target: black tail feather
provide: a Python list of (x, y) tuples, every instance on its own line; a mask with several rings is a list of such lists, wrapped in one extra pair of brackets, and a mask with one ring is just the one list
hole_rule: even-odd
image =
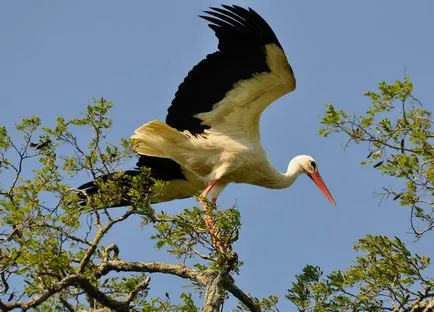
[(128, 193), (131, 187), (131, 179), (143, 173), (140, 168), (146, 167), (150, 169), (149, 175), (144, 175), (147, 179), (143, 181), (144, 192), (148, 192), (150, 187), (153, 183), (152, 179), (164, 181), (181, 180), (185, 180), (186, 179), (179, 164), (170, 159), (140, 155), (140, 157), (137, 163), (137, 169), (103, 175), (97, 178), (93, 181), (88, 182), (78, 187), (79, 204), (83, 206), (89, 204), (95, 196), (104, 191), (103, 184), (110, 182), (115, 183), (118, 193), (113, 195), (113, 200), (110, 200), (107, 205), (104, 200), (104, 208), (110, 208), (127, 206), (132, 204)]
[(115, 195), (115, 200), (111, 202), (103, 208), (108, 208), (121, 207), (131, 205), (131, 201), (129, 197), (128, 192), (131, 186), (131, 179), (142, 172), (139, 170), (129, 170), (124, 172), (118, 172), (100, 176), (96, 180), (88, 182), (82, 185), (77, 188), (78, 191), (77, 194), (80, 197), (79, 204), (83, 206), (87, 204), (91, 201), (93, 196), (97, 195), (99, 193), (105, 191), (99, 187), (105, 183), (112, 182), (116, 183), (116, 187), (119, 192)]

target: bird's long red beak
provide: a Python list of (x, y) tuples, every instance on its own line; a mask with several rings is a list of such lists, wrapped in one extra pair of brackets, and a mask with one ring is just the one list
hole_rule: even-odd
[(316, 171), (310, 174), (309, 173), (307, 174), (314, 182), (327, 199), (334, 205), (336, 205), (336, 203), (333, 197), (329, 191), (323, 180), (318, 171)]

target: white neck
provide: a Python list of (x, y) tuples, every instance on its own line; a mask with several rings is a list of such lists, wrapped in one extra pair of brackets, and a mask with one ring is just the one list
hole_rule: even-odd
[(303, 173), (303, 170), (300, 164), (299, 160), (299, 156), (295, 156), (289, 163), (288, 168), (286, 173), (281, 173), (276, 170), (273, 177), (272, 176), (273, 183), (269, 185), (267, 185), (267, 187), (277, 189), (281, 189), (286, 188), (293, 184), (299, 175), (299, 174)]

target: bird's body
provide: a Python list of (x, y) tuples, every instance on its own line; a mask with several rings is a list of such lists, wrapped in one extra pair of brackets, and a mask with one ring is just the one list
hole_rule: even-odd
[(166, 123), (157, 120), (151, 121), (138, 128), (132, 138), (134, 148), (138, 154), (157, 159), (167, 159), (174, 162), (188, 174), (183, 177), (190, 192), (203, 186), (201, 196), (209, 195), (214, 201), (227, 184), (232, 182), (252, 184), (269, 188), (284, 188), (290, 186), (301, 172), (308, 174), (333, 204), (334, 200), (319, 175), (315, 161), (309, 156), (295, 156), (289, 164), (287, 172), (282, 173), (275, 169), (268, 159), (260, 141), (259, 123), (261, 114), (272, 102), (295, 89), (296, 84), (294, 75), (282, 47), (273, 31), (264, 19), (251, 9), (245, 9), (238, 6), (223, 5), (223, 8), (211, 8), (203, 18), (210, 22), (209, 26), (215, 33), (219, 41), (217, 51), (209, 55), (195, 66), (180, 85), (166, 117)]
[[(216, 198), (226, 185), (231, 182), (253, 184), (266, 187), (279, 188), (281, 183), (275, 179), (281, 176), (270, 163), (260, 143), (259, 122), (262, 113), (274, 100), (295, 89), (295, 78), (285, 55), (274, 33), (268, 25), (256, 12), (235, 6), (224, 6), (225, 9), (214, 8), (203, 18), (213, 23), (209, 26), (215, 31), (219, 41), (219, 51), (211, 54), (194, 68), (180, 86), (166, 118), (167, 124), (157, 121), (152, 121), (137, 129), (132, 138), (137, 152), (143, 155), (170, 158), (196, 174), (207, 184), (217, 181), (211, 190), (211, 197)], [(211, 90), (210, 94), (200, 93), (202, 89)], [(199, 87), (195, 95), (192, 86)], [(215, 91), (227, 88), (224, 92)], [(199, 100), (200, 104), (192, 104)]]

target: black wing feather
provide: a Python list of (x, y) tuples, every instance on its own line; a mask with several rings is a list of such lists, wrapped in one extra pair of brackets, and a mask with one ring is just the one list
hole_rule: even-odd
[(187, 130), (196, 135), (201, 134), (205, 129), (209, 129), (209, 126), (201, 124), (202, 120), (193, 116), (200, 113), (211, 111), (214, 105), (225, 97), (226, 93), (231, 90), (236, 82), (251, 78), (254, 74), (271, 71), (266, 62), (265, 45), (273, 43), (281, 47), (272, 29), (261, 16), (251, 9), (245, 9), (238, 6), (223, 5), (223, 8), (209, 8), (213, 11), (204, 11), (208, 15), (200, 17), (210, 22), (209, 26), (214, 32), (219, 41), (218, 46), (218, 51), (210, 54), (190, 71), (184, 81), (180, 85), (166, 117), (166, 123), (180, 131)]
[[(234, 27), (245, 28), (245, 27), (241, 21), (235, 17), (238, 17), (235, 15), (233, 16), (229, 16), (229, 14), (226, 15), (218, 12), (208, 11), (203, 11), (206, 13), (217, 18), (216, 21), (219, 22), (218, 18), (221, 21), (223, 21), (233, 26)], [(212, 22), (215, 23), (209, 19), (212, 17), (202, 16), (198, 16), (204, 19)], [(212, 9), (216, 10), (215, 8)]]

